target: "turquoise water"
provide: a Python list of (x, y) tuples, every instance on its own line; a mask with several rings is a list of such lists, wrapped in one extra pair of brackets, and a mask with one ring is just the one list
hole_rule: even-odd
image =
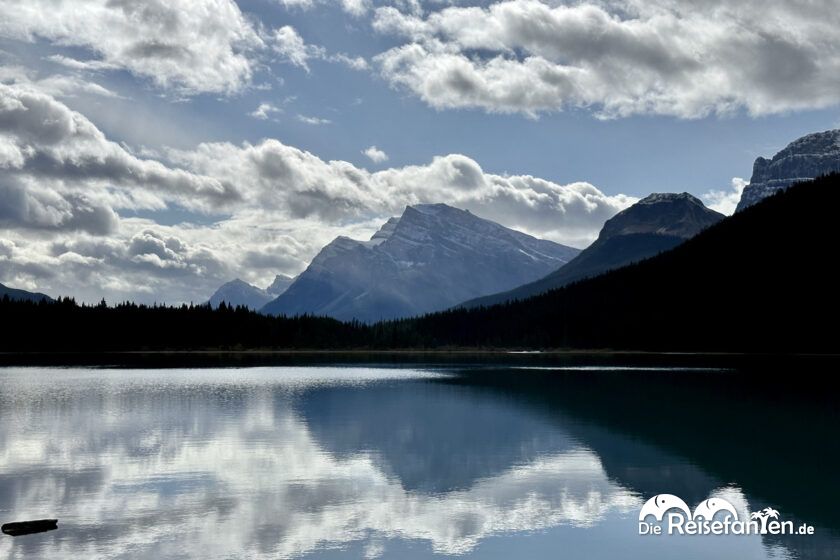
[[(0, 522), (59, 517), (57, 531), (18, 537), (0, 536), (0, 557), (9, 558), (658, 558), (837, 558), (837, 516), (830, 504), (838, 489), (832, 466), (836, 451), (832, 407), (794, 402), (783, 405), (769, 397), (745, 399), (740, 390), (719, 391), (732, 372), (629, 368), (540, 369), (355, 366), (153, 370), (0, 368)], [(638, 516), (642, 503), (657, 493), (674, 493), (693, 506), (712, 495), (726, 498), (744, 515), (770, 505), (785, 518), (816, 525), (814, 536), (639, 536)], [(789, 433), (802, 435), (790, 444)]]

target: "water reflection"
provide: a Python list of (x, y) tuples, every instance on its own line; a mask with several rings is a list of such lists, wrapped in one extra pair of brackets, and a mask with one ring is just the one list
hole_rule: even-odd
[[(7, 557), (243, 558), (315, 556), (342, 552), (351, 557), (409, 557), (439, 553), (505, 557), (511, 547), (539, 558), (538, 544), (547, 541), (552, 558), (560, 547), (578, 547), (591, 557), (668, 557), (677, 549), (681, 555), (702, 557), (722, 543), (678, 538), (667, 545), (635, 536), (635, 514), (649, 492), (673, 491), (694, 502), (720, 490), (745, 509), (751, 505), (733, 482), (663, 449), (591, 418), (543, 390), (512, 389), (507, 383), (408, 369), (324, 368), (152, 371), (67, 370), (0, 370), (0, 521), (57, 516), (61, 521), (59, 532), (0, 540), (0, 555)], [(741, 537), (724, 539), (730, 557), (785, 557), (796, 546)]]
[[(769, 506), (783, 509), (785, 519), (817, 525), (815, 536), (765, 536), (761, 538), (768, 555), (786, 554), (798, 558), (840, 558), (840, 509), (836, 508), (840, 495), (836, 471), (840, 456), (840, 440), (836, 435), (840, 409), (832, 376), (837, 363), (812, 362), (774, 364), (771, 359), (735, 368), (587, 368), (583, 375), (575, 367), (541, 368), (526, 375), (511, 375), (511, 369), (467, 371), (449, 381), (494, 394), (515, 394), (519, 402), (554, 418), (596, 451), (608, 476), (647, 498), (666, 490), (695, 505), (710, 495), (725, 495), (744, 514)], [(632, 370), (644, 373), (627, 374)]]

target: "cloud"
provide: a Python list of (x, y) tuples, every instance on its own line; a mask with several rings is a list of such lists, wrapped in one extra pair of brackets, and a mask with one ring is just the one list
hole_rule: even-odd
[[(137, 230), (158, 224), (120, 218), (119, 211), (162, 210), (178, 207), (197, 212), (218, 212), (222, 206), (242, 204), (241, 193), (229, 183), (168, 166), (158, 161), (138, 158), (121, 146), (111, 141), (87, 119), (50, 96), (29, 86), (0, 86), (0, 235), (15, 249), (0, 265), (1, 281), (25, 287), (37, 286), (54, 294), (74, 294), (93, 302), (104, 294), (128, 298), (158, 286), (157, 298), (190, 299), (182, 286), (202, 286), (205, 281), (222, 274), (226, 266), (199, 238), (192, 242), (197, 248), (177, 258), (158, 252), (135, 252), (136, 260), (127, 256)], [(191, 245), (175, 243), (178, 233), (166, 237), (165, 246), (179, 254)], [(182, 272), (178, 281), (153, 271), (178, 267)]]
[(113, 229), (114, 215), (109, 206), (136, 208), (163, 207), (169, 202), (176, 202), (197, 211), (209, 211), (239, 198), (240, 194), (231, 184), (168, 167), (157, 161), (137, 158), (120, 145), (106, 139), (105, 135), (83, 116), (46, 94), (24, 86), (0, 85), (0, 192), (4, 202), (1, 220), (5, 227), (62, 228), (78, 228), (106, 233)]
[(298, 114), (297, 119), (301, 122), (305, 124), (316, 126), (331, 124), (332, 122), (331, 120), (324, 118), (317, 117)]
[(344, 64), (351, 69), (361, 71), (369, 70), (370, 66), (368, 62), (364, 57), (358, 56), (353, 57), (344, 53), (337, 53), (339, 54), (329, 55), (326, 60), (333, 62)]
[(111, 208), (102, 202), (81, 194), (63, 193), (29, 180), (16, 180), (3, 174), (0, 178), (0, 228), (24, 228), (50, 230), (78, 230), (100, 235), (111, 233), (116, 229), (117, 215)]
[(620, 117), (638, 114), (654, 114), (693, 118), (714, 114), (728, 114), (744, 108), (752, 116), (840, 104), (840, 36), (834, 31), (840, 23), (840, 14), (833, 0), (817, 0), (806, 5), (779, 0), (742, 2), (671, 0), (586, 1), (569, 5), (527, 0), (506, 0), (483, 7), (444, 7), (425, 16), (388, 6), (376, 9), (372, 27), (379, 32), (399, 37), (404, 41), (374, 58), (384, 78), (394, 86), (408, 89), (435, 108), (477, 107), (492, 112), (518, 112), (530, 115), (579, 107), (594, 110), (600, 117)]
[(15, 248), (15, 244), (10, 241), (4, 239), (0, 239), (0, 257), (5, 257), (7, 258), (12, 256)]
[(248, 202), (256, 210), (275, 213), (293, 219), (317, 218), (319, 222), (338, 222), (373, 218), (379, 211), (380, 204), (371, 188), (369, 173), (344, 161), (325, 161), (313, 154), (285, 144), (270, 138), (257, 144), (246, 143), (238, 146), (227, 142), (204, 143), (192, 150), (170, 151), (168, 155), (177, 164), (198, 174), (214, 177), (221, 181), (234, 180), (249, 187)]
[(387, 154), (383, 151), (379, 149), (375, 146), (371, 146), (361, 152), (374, 163), (381, 163), (387, 161), (389, 158)]
[(712, 190), (702, 195), (702, 198), (708, 207), (719, 212), (730, 216), (734, 213), (743, 193), (744, 188), (750, 183), (742, 178), (735, 177), (731, 181), (731, 190), (727, 191), (719, 190)]
[(344, 11), (356, 17), (360, 17), (366, 14), (371, 8), (371, 0), (341, 0), (341, 4)]
[(323, 47), (306, 43), (294, 27), (287, 25), (275, 30), (272, 43), (274, 51), (281, 56), (281, 59), (310, 73), (309, 60), (318, 60), (342, 64), (354, 70), (369, 70), (369, 65), (366, 59), (360, 56), (351, 56), (345, 53), (331, 54)]
[(637, 199), (624, 195), (608, 196), (589, 183), (581, 182), (563, 185), (528, 175), (498, 175), (485, 172), (477, 162), (464, 155), (452, 154), (435, 158), (428, 164), (386, 169), (372, 173), (345, 161), (325, 161), (313, 154), (274, 140), (266, 140), (256, 144), (204, 143), (195, 150), (171, 152), (169, 158), (197, 174), (215, 177), (224, 183), (236, 179), (250, 186), (249, 198), (265, 211), (280, 211), (295, 219), (317, 219), (322, 222), (340, 223), (380, 220), (401, 212), (407, 204), (443, 202), (474, 211), (478, 214), (534, 234), (577, 245), (584, 245), (595, 238), (604, 221)]
[(0, 9), (0, 37), (33, 42), (43, 39), (57, 45), (85, 48), (95, 56), (91, 60), (55, 59), (59, 63), (78, 68), (97, 69), (123, 69), (164, 89), (173, 89), (185, 94), (208, 92), (227, 94), (239, 91), (249, 83), (254, 71), (252, 52), (265, 46), (255, 26), (246, 18), (233, 0), (148, 0), (141, 2), (130, 0), (75, 0), (71, 1), (29, 0)]
[(223, 283), (237, 277), (260, 286), (268, 285), (277, 273), (295, 274), (303, 269), (318, 250), (339, 234), (347, 234), (360, 238), (371, 235), (379, 222), (361, 220), (345, 224), (287, 217), (282, 212), (251, 209), (238, 212), (233, 216), (208, 225), (185, 223), (164, 225), (149, 219), (120, 217), (117, 229), (107, 236), (96, 236), (80, 230), (50, 231), (50, 235), (34, 236), (19, 229), (2, 231), (1, 237), (14, 244), (11, 256), (5, 260), (0, 255), (0, 282), (13, 286), (36, 288), (51, 295), (68, 294), (85, 301), (95, 302), (104, 297), (110, 302), (129, 299), (141, 302), (203, 302)]
[(315, 0), (278, 0), (280, 4), (287, 8), (307, 10), (312, 8), (315, 4)]
[(273, 48), (284, 60), (309, 72), (309, 67), (307, 61), (311, 58), (320, 58), (323, 54), (323, 49), (305, 43), (303, 39), (294, 27), (288, 25), (275, 29), (273, 40)]
[(269, 119), (271, 114), (278, 113), (282, 113), (284, 110), (272, 104), (267, 102), (262, 102), (253, 112), (249, 113), (249, 116), (261, 120), (265, 120)]
[[(12, 273), (17, 272), (19, 276), (35, 278), (36, 284), (42, 287), (47, 286), (50, 293), (69, 293), (86, 301), (96, 301), (103, 296), (111, 302), (128, 299), (149, 302), (201, 301), (218, 286), (218, 278), (233, 274), (226, 255), (190, 232), (188, 228), (166, 227), (151, 223), (123, 219), (119, 230), (109, 237), (71, 236), (38, 244), (28, 240), (19, 240), (20, 251), (12, 266)], [(50, 276), (45, 277), (37, 272), (24, 273), (15, 269), (22, 265), (35, 263), (49, 267)]]
[(87, 70), (94, 71), (118, 69), (116, 65), (101, 61), (94, 60), (82, 61), (62, 55), (52, 55), (46, 58), (51, 62), (76, 70)]
[[(338, 3), (342, 10), (355, 17), (360, 17), (366, 14), (371, 8), (371, 0), (341, 0)], [(288, 9), (297, 9), (305, 11), (313, 8), (318, 4), (328, 4), (320, 0), (278, 0), (278, 2)]]
[(69, 98), (84, 94), (116, 99), (122, 97), (117, 93), (87, 78), (74, 74), (53, 74), (43, 77), (39, 77), (31, 70), (22, 66), (16, 65), (2, 64), (0, 68), (0, 83), (10, 85), (28, 86), (54, 97)]
[[(287, 25), (271, 31), (243, 14), (234, 0), (147, 0), (143, 2), (128, 0), (59, 0), (32, 0), (12, 8), (0, 2), (0, 38), (29, 42), (46, 41), (55, 46), (80, 48), (89, 58), (79, 54), (55, 54), (45, 57), (50, 62), (81, 74), (125, 70), (137, 77), (148, 80), (161, 90), (187, 96), (204, 93), (235, 94), (252, 85), (254, 74), (264, 65), (266, 55), (273, 51), (281, 60), (309, 71), (308, 61), (313, 59), (342, 64), (354, 70), (367, 70), (370, 66), (364, 57), (326, 51), (323, 47), (306, 43), (295, 28)], [(87, 93), (116, 96), (111, 91), (75, 76), (75, 84), (56, 84), (52, 91), (87, 88)], [(357, 0), (345, 0), (348, 12), (361, 15), (368, 2)], [(303, 7), (312, 6), (311, 2), (289, 2)], [(71, 78), (61, 77), (66, 83)]]

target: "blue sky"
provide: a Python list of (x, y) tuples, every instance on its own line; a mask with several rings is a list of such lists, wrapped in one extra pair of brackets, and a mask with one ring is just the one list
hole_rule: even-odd
[[(737, 200), (732, 178), (749, 179), (754, 158), (771, 155), (799, 136), (840, 126), (840, 40), (835, 32), (839, 17), (831, 2), (705, 2), (646, 0), (565, 3), (549, 1), (449, 2), (293, 0), (64, 1), (0, 2), (0, 72), (6, 112), (0, 122), (0, 233), (0, 282), (95, 300), (101, 297), (150, 301), (201, 301), (221, 282), (237, 277), (265, 286), (276, 273), (296, 274), (335, 235), (365, 236), (408, 203), (445, 201), (533, 234), (577, 246), (588, 244), (608, 217), (649, 192), (689, 191), (726, 212)], [(47, 124), (64, 119), (75, 123), (57, 139)], [(25, 119), (44, 110), (51, 121)], [(362, 153), (375, 145), (379, 155), (375, 160)]]

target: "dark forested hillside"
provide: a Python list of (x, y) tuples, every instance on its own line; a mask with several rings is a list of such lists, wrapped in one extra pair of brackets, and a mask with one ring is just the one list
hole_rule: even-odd
[(520, 286), (509, 291), (482, 297), (465, 302), (460, 306), (468, 308), (485, 307), (515, 300), (522, 300), (646, 259), (673, 248), (724, 218), (722, 214), (705, 207), (699, 199), (687, 193), (653, 193), (606, 221), (600, 233), (598, 239), (569, 262), (550, 274), (534, 282)]
[(103, 305), (81, 306), (67, 298), (54, 303), (14, 301), (5, 298), (0, 301), (0, 351), (76, 351), (85, 352), (96, 351), (267, 348), (348, 348), (367, 344), (366, 333), (359, 325), (342, 323), (334, 319), (313, 317), (277, 318), (261, 315), (244, 307), (233, 308), (222, 303), (216, 310), (209, 305), (170, 307), (123, 304), (112, 307)]
[(126, 304), (113, 307), (76, 305), (73, 301), (45, 302), (0, 301), (0, 349), (4, 351), (70, 351), (244, 348), (309, 348), (313, 349), (470, 347), (611, 349), (671, 351), (804, 352), (837, 352), (837, 316), (840, 306), (835, 259), (839, 238), (835, 215), (840, 204), (840, 175), (833, 175), (794, 187), (724, 220), (676, 248), (648, 260), (529, 299), (487, 308), (451, 310), (418, 318), (364, 325), (311, 317), (289, 318), (263, 316), (244, 308), (212, 310), (209, 306), (149, 307)]
[(750, 351), (836, 351), (840, 296), (836, 260), (838, 241), (837, 213), (840, 206), (840, 175), (835, 174), (791, 188), (721, 222), (674, 249), (643, 262), (524, 301), (476, 310), (455, 310), (393, 325), (392, 336), (406, 344), (486, 346), (605, 348), (655, 350)]
[(0, 299), (7, 297), (11, 300), (22, 300), (35, 301), (46, 300), (50, 302), (51, 298), (45, 294), (41, 293), (31, 292), (25, 290), (10, 288), (0, 283)]

